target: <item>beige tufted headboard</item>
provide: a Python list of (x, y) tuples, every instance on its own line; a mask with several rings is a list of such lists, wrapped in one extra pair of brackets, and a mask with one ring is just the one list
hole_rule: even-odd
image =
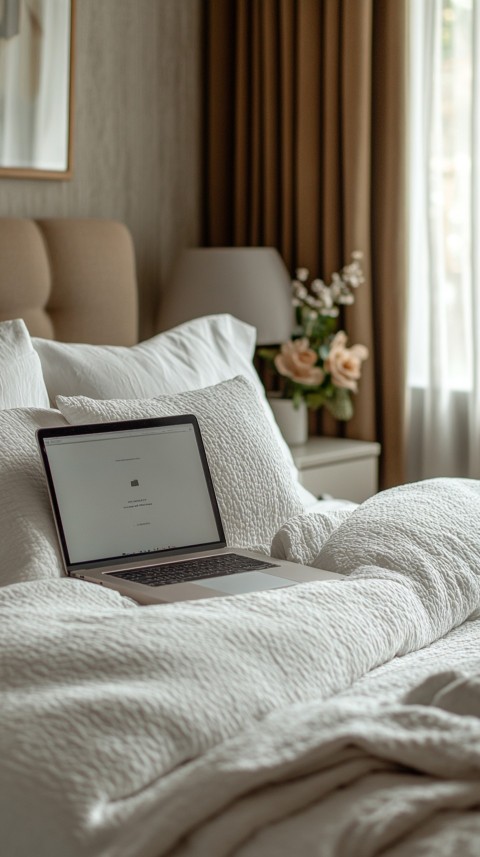
[(40, 219), (0, 218), (0, 320), (23, 317), (32, 335), (64, 341), (130, 345), (138, 340), (138, 320), (137, 287), (133, 244), (128, 228), (116, 221), (93, 219)]

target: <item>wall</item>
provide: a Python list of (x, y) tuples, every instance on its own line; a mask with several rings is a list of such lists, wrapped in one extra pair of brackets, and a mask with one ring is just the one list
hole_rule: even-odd
[(76, 21), (73, 177), (70, 181), (0, 179), (0, 216), (93, 216), (119, 219), (129, 226), (135, 242), (140, 293), (141, 337), (149, 336), (155, 328), (154, 321), (161, 288), (165, 282), (174, 259), (182, 247), (198, 243), (200, 231), (200, 0), (76, 0)]

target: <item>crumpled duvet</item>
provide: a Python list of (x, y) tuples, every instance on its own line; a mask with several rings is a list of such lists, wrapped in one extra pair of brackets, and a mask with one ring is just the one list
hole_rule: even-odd
[[(456, 655), (464, 633), (480, 636), (474, 616), (480, 605), (480, 489), (474, 481), (440, 480), (378, 494), (335, 526), (324, 527), (314, 562), (344, 574), (345, 578), (249, 595), (142, 608), (112, 592), (78, 581), (41, 581), (8, 586), (0, 590), (0, 816), (3, 854), (32, 857), (105, 857), (179, 855), (258, 857), (295, 854), (340, 857), (380, 854), (414, 856), (422, 841), (436, 844), (430, 853), (454, 855), (461, 837), (467, 842), (461, 854), (479, 853), (468, 849), (478, 833), (477, 816), (480, 733), (477, 716), (479, 662), (472, 660), (467, 675), (434, 656), (418, 688), (393, 698), (355, 696), (356, 681), (378, 666), (428, 655), (427, 645), (437, 652), (444, 635), (457, 635)], [(450, 827), (443, 821), (447, 807)]]
[(176, 784), (176, 799), (193, 808), (192, 833), (174, 850), (175, 857), (214, 855), (218, 857), (286, 857), (295, 853), (307, 857), (340, 857), (440, 855), (471, 857), (477, 856), (480, 831), (480, 673), (469, 676), (459, 672), (443, 672), (428, 679), (412, 691), (402, 703), (382, 705), (331, 700), (323, 704), (316, 701), (275, 713), (257, 726), (211, 752), (208, 760), (197, 760)]

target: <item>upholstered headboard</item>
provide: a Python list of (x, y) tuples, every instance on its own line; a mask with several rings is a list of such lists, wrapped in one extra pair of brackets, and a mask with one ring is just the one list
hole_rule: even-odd
[(64, 341), (130, 345), (138, 340), (138, 319), (137, 288), (134, 251), (130, 233), (124, 225), (115, 221), (92, 219), (40, 219), (0, 218), (0, 320), (23, 318), (32, 335)]

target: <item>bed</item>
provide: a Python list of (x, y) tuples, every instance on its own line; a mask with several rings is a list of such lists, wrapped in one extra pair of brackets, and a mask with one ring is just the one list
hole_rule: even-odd
[[(225, 314), (198, 319), (138, 344), (134, 248), (126, 227), (106, 220), (4, 220), (0, 220), (0, 493), (1, 572), (0, 603), (0, 820), (2, 857), (19, 857), (266, 857), (477, 856), (480, 849), (480, 486), (475, 480), (435, 479), (382, 492), (360, 505), (319, 505), (299, 487), (292, 461), (278, 431), (252, 363), (255, 330)], [(336, 573), (336, 579), (246, 595), (144, 607), (111, 591), (64, 577), (34, 437), (36, 427), (154, 415), (157, 409), (186, 407), (202, 413), (210, 462), (229, 541)]]

